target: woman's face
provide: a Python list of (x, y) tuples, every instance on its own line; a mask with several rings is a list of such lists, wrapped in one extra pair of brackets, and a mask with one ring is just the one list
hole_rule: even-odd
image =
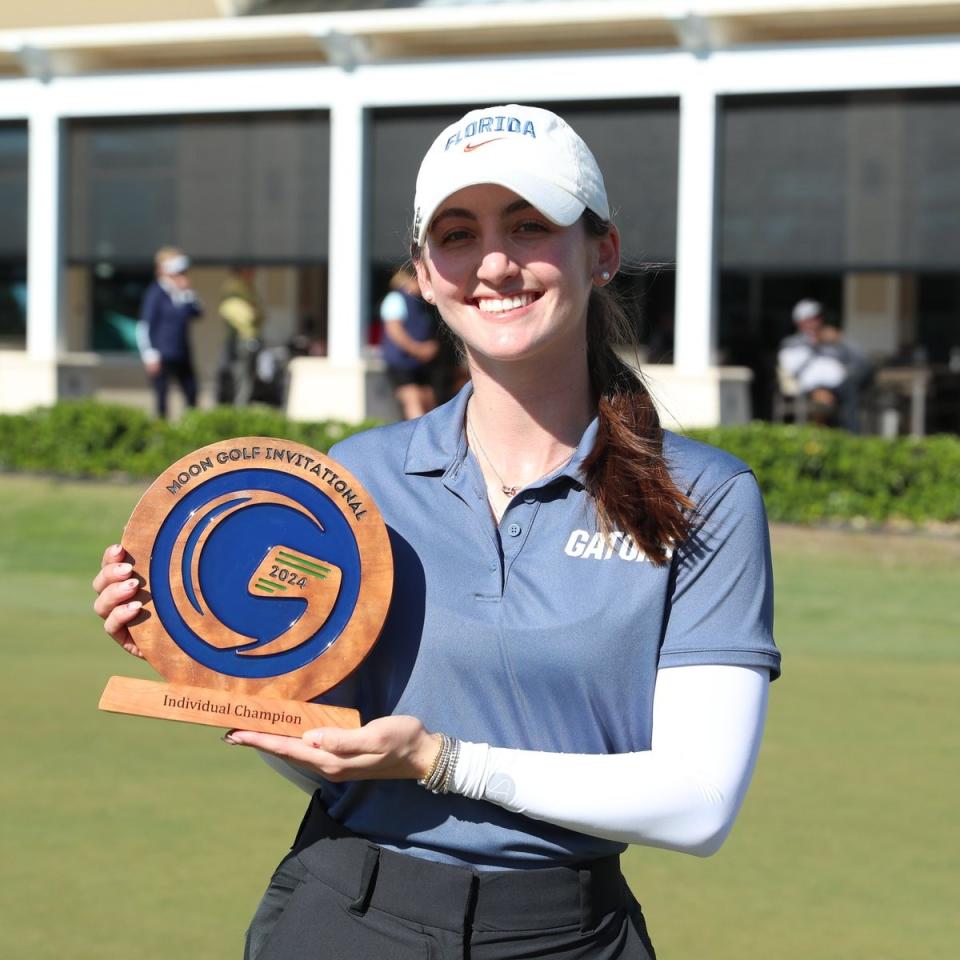
[(603, 269), (613, 274), (619, 265), (619, 239), (615, 229), (603, 239), (588, 236), (581, 221), (569, 227), (558, 227), (514, 192), (496, 185), (475, 185), (456, 192), (445, 200), (432, 221), (417, 268), (422, 293), (438, 307), (445, 322), (462, 341), (472, 362), (528, 360), (534, 358), (553, 362), (585, 354), (585, 329), (588, 299), (595, 279)]

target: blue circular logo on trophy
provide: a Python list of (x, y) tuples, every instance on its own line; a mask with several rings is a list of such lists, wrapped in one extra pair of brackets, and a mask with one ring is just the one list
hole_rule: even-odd
[[(172, 717), (227, 726), (244, 726), (246, 715), (237, 698), (256, 698), (274, 701), (296, 698), (298, 707), (320, 707), (302, 702), (323, 693), (351, 673), (373, 646), (384, 621), (392, 587), (392, 559), (385, 524), (368, 494), (349, 472), (310, 447), (272, 438), (257, 437), (226, 440), (198, 450), (169, 467), (151, 486), (133, 512), (122, 541), (143, 583), (144, 611), (130, 629), (145, 658), (171, 683), (139, 688), (137, 712), (155, 715), (143, 701), (162, 697), (164, 707), (202, 715)], [(261, 706), (247, 704), (246, 712), (263, 713)], [(149, 683), (115, 678), (121, 685)], [(353, 726), (355, 716), (339, 718)], [(265, 729), (281, 732), (276, 722)]]

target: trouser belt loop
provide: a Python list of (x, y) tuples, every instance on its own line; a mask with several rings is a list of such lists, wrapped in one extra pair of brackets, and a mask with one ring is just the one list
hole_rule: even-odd
[(474, 872), (470, 880), (467, 898), (464, 906), (463, 927), (463, 936), (465, 944), (469, 944), (470, 937), (474, 922), (479, 897), (480, 885), (480, 877)]
[(375, 884), (379, 863), (381, 850), (376, 844), (368, 844), (361, 869), (359, 883), (359, 890), (356, 897), (349, 906), (349, 910), (353, 913), (361, 915), (365, 913), (368, 908)]
[(593, 876), (590, 868), (586, 867), (579, 870), (579, 884), (581, 924), (581, 932), (586, 932), (593, 929), (596, 924), (595, 909), (593, 891)]

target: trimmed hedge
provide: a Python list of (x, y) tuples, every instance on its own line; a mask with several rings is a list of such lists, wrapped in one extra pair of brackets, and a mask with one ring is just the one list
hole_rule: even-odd
[(753, 468), (763, 492), (771, 521), (810, 523), (861, 521), (872, 524), (906, 521), (916, 524), (960, 522), (960, 438), (949, 434), (920, 438), (887, 438), (854, 436), (843, 431), (814, 427), (796, 427), (756, 422), (743, 427), (722, 427), (689, 431), (690, 436), (732, 452)]
[(174, 424), (155, 419), (140, 410), (86, 399), (66, 402), (20, 415), (0, 415), (0, 469), (39, 472), (74, 477), (155, 477), (174, 461), (196, 449), (219, 440), (241, 436), (272, 436), (303, 443), (325, 453), (339, 439), (374, 425), (373, 421), (352, 425), (334, 421), (307, 423), (294, 422), (272, 408), (255, 406), (246, 408), (219, 407), (211, 410), (191, 410)]
[[(871, 524), (905, 521), (916, 524), (960, 522), (960, 437), (941, 435), (921, 439), (861, 437), (822, 428), (753, 423), (747, 426), (693, 430), (688, 435), (731, 452), (753, 467), (764, 493), (770, 518), (774, 521), (808, 523), (860, 521)], [(231, 408), (191, 411), (175, 424), (159, 421), (133, 408), (85, 400), (64, 402), (23, 415), (0, 415), (0, 468), (77, 477), (156, 476), (173, 461), (206, 444), (235, 436), (273, 436), (301, 442), (324, 452), (339, 439), (372, 426), (373, 422), (350, 425), (340, 422), (298, 423), (267, 407)]]

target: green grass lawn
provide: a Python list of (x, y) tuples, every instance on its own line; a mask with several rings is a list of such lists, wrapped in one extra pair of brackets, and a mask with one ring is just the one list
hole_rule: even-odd
[[(644, 907), (661, 960), (932, 958), (954, 956), (960, 923), (953, 896), (960, 845), (955, 799), (960, 787), (956, 688), (960, 687), (960, 541), (778, 529), (775, 533), (778, 640), (784, 652), (784, 676), (772, 689), (768, 732), (752, 790), (732, 836), (717, 856), (705, 860), (644, 848), (632, 848), (626, 859), (627, 874)], [(98, 713), (95, 705), (108, 675), (152, 676), (149, 668), (125, 655), (106, 638), (90, 609), (90, 583), (104, 545), (117, 539), (142, 487), (67, 483), (0, 476), (0, 604), (3, 642), (2, 851), (0, 955), (4, 960), (239, 959), (244, 927), (272, 867), (291, 837), (306, 799), (248, 752), (228, 749), (211, 729)]]

